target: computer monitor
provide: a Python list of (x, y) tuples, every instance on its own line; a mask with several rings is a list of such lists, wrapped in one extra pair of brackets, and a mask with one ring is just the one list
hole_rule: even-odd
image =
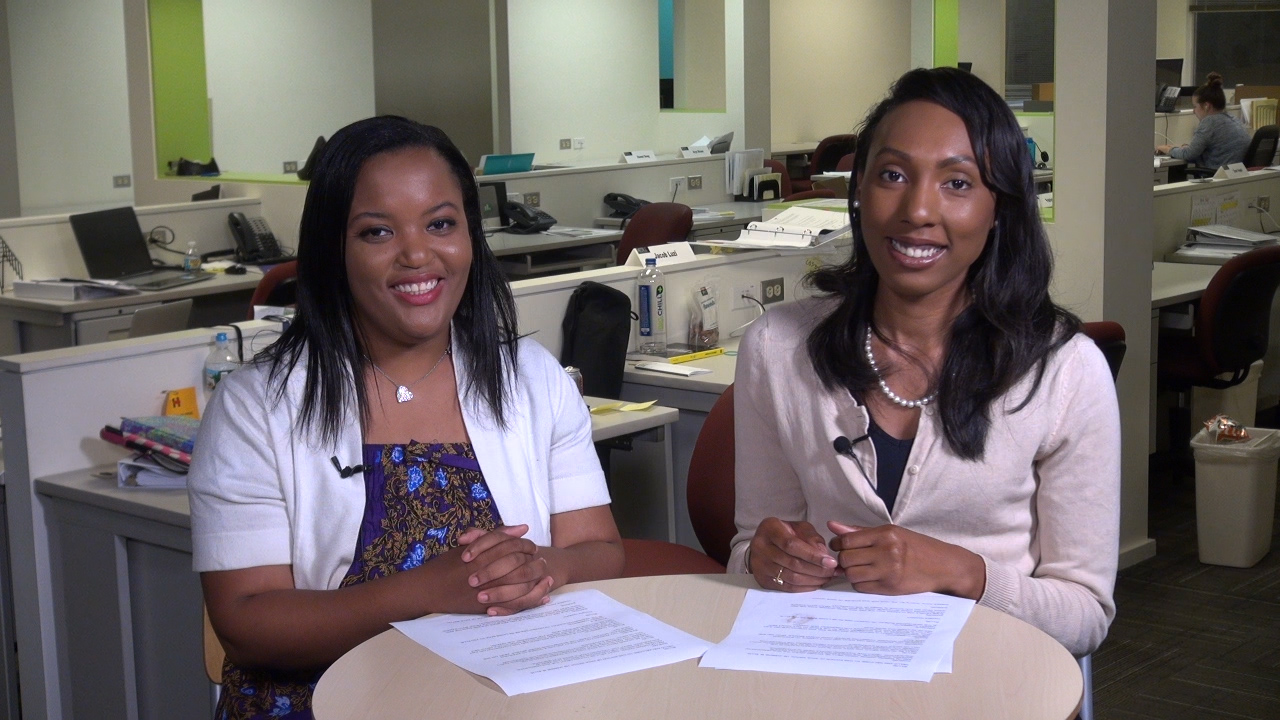
[(1157, 87), (1161, 85), (1172, 86), (1181, 86), (1182, 82), (1183, 64), (1183, 58), (1156, 59), (1156, 80)]
[(478, 186), (479, 203), (481, 210), (482, 227), (486, 230), (496, 230), (505, 227), (508, 223), (505, 211), (506, 194), (504, 182), (480, 182)]

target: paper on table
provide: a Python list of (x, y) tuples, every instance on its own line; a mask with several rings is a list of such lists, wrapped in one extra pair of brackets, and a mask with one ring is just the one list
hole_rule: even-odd
[(627, 606), (595, 590), (582, 590), (553, 595), (549, 604), (505, 617), (445, 614), (392, 624), (411, 639), (467, 671), (490, 678), (509, 696), (656, 667), (698, 657), (710, 644)]
[(604, 414), (617, 411), (620, 412), (635, 412), (647, 410), (655, 404), (656, 400), (635, 403), (617, 402), (607, 403), (590, 408), (590, 414)]
[(777, 225), (786, 227), (793, 226), (823, 230), (838, 230), (849, 223), (847, 213), (802, 206), (793, 206), (779, 213), (768, 220), (751, 224), (766, 227), (772, 225)]
[(849, 590), (822, 590), (801, 594), (748, 590), (730, 635), (704, 655), (699, 665), (703, 667), (874, 679), (929, 681), (935, 672), (950, 672), (952, 647), (974, 604), (971, 600), (931, 593), (903, 596), (866, 595)]
[(694, 375), (710, 373), (710, 369), (690, 366), (683, 364), (676, 364), (660, 362), (639, 362), (634, 366), (638, 369), (688, 377)]

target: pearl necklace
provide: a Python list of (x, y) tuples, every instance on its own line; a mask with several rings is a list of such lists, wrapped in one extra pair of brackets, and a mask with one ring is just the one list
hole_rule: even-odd
[(921, 408), (933, 402), (936, 397), (936, 391), (922, 398), (915, 400), (906, 400), (891, 390), (881, 375), (879, 368), (873, 356), (870, 329), (867, 330), (864, 348), (865, 356), (879, 384), (881, 390), (890, 401), (899, 406), (910, 409)]
[(431, 368), (421, 377), (408, 385), (404, 385), (397, 383), (379, 367), (370, 360), (371, 366), (380, 374), (392, 384), (396, 386), (396, 399), (398, 403), (405, 403), (410, 401), (414, 398), (414, 394), (410, 390), (410, 388), (420, 383), (428, 377), (436, 370), (446, 357), (451, 356), (451, 344)]

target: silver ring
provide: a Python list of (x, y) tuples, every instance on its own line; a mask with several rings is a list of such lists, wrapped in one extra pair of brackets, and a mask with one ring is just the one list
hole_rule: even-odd
[(775, 583), (781, 586), (785, 584), (782, 578), (784, 568), (780, 567), (777, 574), (773, 579)]

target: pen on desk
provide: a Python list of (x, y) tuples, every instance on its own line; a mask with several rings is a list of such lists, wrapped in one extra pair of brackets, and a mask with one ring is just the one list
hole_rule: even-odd
[(724, 348), (718, 347), (706, 350), (689, 353), (668, 358), (667, 362), (673, 364), (677, 364), (713, 356), (724, 354)]

